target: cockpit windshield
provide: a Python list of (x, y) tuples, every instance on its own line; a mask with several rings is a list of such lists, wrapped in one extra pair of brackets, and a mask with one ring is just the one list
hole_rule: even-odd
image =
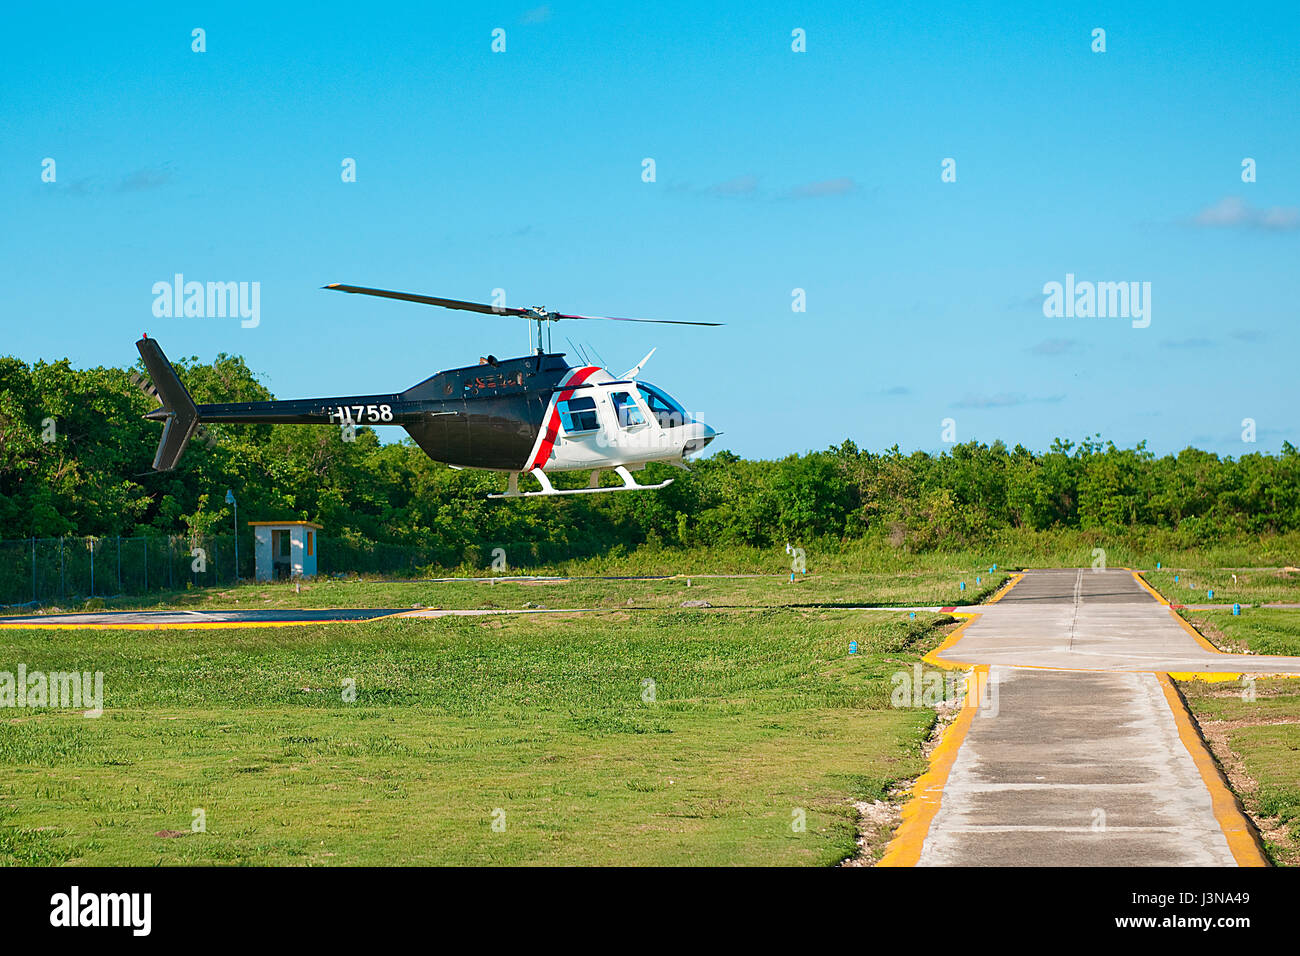
[(648, 383), (638, 382), (637, 388), (650, 411), (658, 421), (662, 428), (676, 427), (689, 423), (691, 420), (682, 407), (665, 392)]

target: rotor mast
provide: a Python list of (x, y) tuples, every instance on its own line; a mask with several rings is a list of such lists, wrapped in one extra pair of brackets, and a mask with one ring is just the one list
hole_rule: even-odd
[[(525, 310), (525, 317), (536, 324), (537, 330), (537, 341), (536, 354), (540, 355), (551, 349), (549, 329), (544, 323), (557, 321), (560, 315), (541, 306), (533, 306)], [(543, 328), (547, 328), (547, 332), (545, 348), (543, 346)], [(530, 349), (532, 345), (530, 328)]]

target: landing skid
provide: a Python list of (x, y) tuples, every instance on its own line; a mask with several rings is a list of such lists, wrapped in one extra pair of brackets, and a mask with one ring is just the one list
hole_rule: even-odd
[(661, 489), (671, 484), (674, 479), (668, 479), (653, 485), (643, 485), (636, 483), (627, 468), (621, 465), (612, 469), (624, 480), (621, 486), (605, 487), (599, 486), (600, 475), (605, 469), (593, 470), (587, 487), (576, 489), (557, 489), (552, 486), (548, 478), (540, 468), (531, 470), (529, 474), (536, 478), (542, 486), (542, 490), (537, 491), (521, 492), (518, 488), (519, 471), (509, 473), (507, 492), (497, 494), (489, 494), (489, 498), (505, 498), (543, 496), (550, 496)]

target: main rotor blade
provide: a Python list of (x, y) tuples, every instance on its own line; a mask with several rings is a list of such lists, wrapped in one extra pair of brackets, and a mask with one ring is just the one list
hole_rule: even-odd
[(486, 304), (394, 291), (384, 290), (333, 283), (322, 287), (329, 290), (382, 297), (486, 314), (520, 316), (530, 314), (528, 310), (514, 307), (494, 306)]
[(514, 307), (498, 306), (417, 294), (332, 283), (322, 287), (329, 290), (368, 295), (494, 315), (520, 316), (536, 320), (602, 320), (644, 323), (718, 327), (724, 323), (601, 316), (589, 316), (548, 312)]
[(724, 323), (677, 320), (666, 320), (639, 318), (611, 317), (607, 316), (590, 316), (557, 313), (553, 315), (557, 319), (598, 320), (618, 321), (644, 323), (701, 326), (710, 326), (715, 327), (724, 325)]

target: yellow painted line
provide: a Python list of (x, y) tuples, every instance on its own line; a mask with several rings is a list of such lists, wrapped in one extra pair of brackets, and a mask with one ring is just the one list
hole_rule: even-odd
[(1124, 570), (1129, 570), (1138, 584), (1158, 601), (1163, 606), (1169, 606), (1170, 602), (1164, 598), (1161, 594), (1145, 581), (1140, 572), (1127, 568)]
[(0, 623), (0, 628), (81, 630), (88, 629), (113, 630), (192, 630), (264, 627), (262, 628), (305, 626), (315, 624), (362, 623), (402, 616), (406, 611), (372, 618), (351, 618), (291, 621), (211, 621), (144, 623), (67, 623), (7, 622)]
[(1203, 649), (1215, 654), (1224, 653), (1205, 638), (1184, 618), (1170, 606), (1169, 612), (1182, 628), (1190, 634)]
[[(931, 824), (940, 807), (944, 786), (979, 705), (978, 692), (968, 692), (962, 709), (957, 718), (946, 730), (939, 744), (931, 754), (928, 770), (916, 780), (911, 790), (911, 797), (903, 807), (900, 825), (878, 865), (882, 867), (899, 867), (916, 866)], [(976, 688), (986, 686), (988, 666), (980, 665), (974, 669), (975, 678), (973, 683)]]
[(1136, 582), (1156, 599), (1160, 604), (1168, 609), (1171, 615), (1194, 639), (1202, 648), (1212, 653), (1219, 654), (1223, 652), (1206, 639), (1197, 631), (1172, 607), (1170, 602), (1143, 579), (1139, 571), (1130, 571)]
[[(923, 657), (923, 661), (937, 667), (949, 669), (963, 668), (971, 666), (971, 662), (962, 662), (940, 659), (937, 655), (952, 648), (962, 638), (964, 630), (982, 615), (976, 611), (949, 611), (953, 616), (968, 618), (965, 622), (949, 634), (941, 644)], [(1024, 578), (1024, 573), (1017, 573), (985, 604), (993, 604), (1000, 600), (1017, 584)], [(985, 605), (975, 605), (972, 607), (980, 607)]]
[[(1214, 654), (1224, 653), (1201, 634), (1171, 606), (1170, 602), (1142, 578), (1141, 572), (1129, 569), (1136, 582), (1166, 608), (1171, 616), (1196, 642), (1203, 649)], [(1244, 672), (1231, 673), (1209, 672), (1179, 672), (1172, 675), (1181, 680), (1201, 680), (1207, 682), (1221, 682), (1238, 680)], [(1293, 676), (1291, 675), (1274, 675), (1278, 676)]]
[(998, 603), (1010, 590), (1024, 578), (1024, 573), (1017, 573), (1012, 577), (1010, 581), (993, 596), (986, 604)]
[[(1187, 681), (1196, 680), (1208, 683), (1229, 682), (1234, 682), (1241, 678), (1242, 673), (1196, 672), (1169, 672), (1174, 679)], [(1291, 677), (1296, 675), (1282, 674), (1268, 675), (1272, 677)]]
[(1243, 867), (1265, 867), (1269, 864), (1256, 838), (1254, 829), (1227, 783), (1195, 726), (1185, 700), (1168, 675), (1162, 673), (1158, 678), (1177, 725), (1180, 738), (1196, 766), (1211, 796), (1214, 814), (1237, 864)]
[(921, 659), (925, 662), (940, 668), (951, 669), (963, 668), (971, 665), (967, 663), (939, 659), (937, 655), (949, 649), (957, 643), (961, 638), (965, 629), (981, 617), (980, 613), (964, 612), (951, 612), (953, 616), (967, 618), (962, 624), (947, 635), (944, 641)]
[[(940, 806), (944, 786), (979, 705), (978, 692), (968, 692), (962, 710), (955, 721), (946, 730), (939, 744), (931, 754), (929, 768), (913, 785), (910, 798), (903, 808), (900, 825), (878, 865), (884, 867), (916, 866), (932, 821)], [(923, 657), (924, 662), (945, 669), (966, 668), (967, 664), (940, 659), (937, 655), (953, 647), (961, 640), (964, 630), (981, 617), (980, 613), (971, 611), (959, 612), (949, 612), (966, 620), (947, 637), (939, 646)], [(975, 688), (985, 688), (989, 669), (987, 665), (977, 665), (973, 670)], [(1017, 574), (986, 603), (995, 603), (1014, 587), (1025, 575)]]
[(210, 629), (248, 627), (275, 627), (298, 626), (320, 623), (343, 623), (339, 621), (329, 621), (223, 622), (200, 621), (189, 623), (174, 622), (149, 624), (145, 623), (128, 623), (108, 624), (90, 623), (70, 624), (66, 623), (50, 624), (5, 622), (0, 627), (23, 629), (53, 629), (76, 630), (91, 629), (116, 630)]

